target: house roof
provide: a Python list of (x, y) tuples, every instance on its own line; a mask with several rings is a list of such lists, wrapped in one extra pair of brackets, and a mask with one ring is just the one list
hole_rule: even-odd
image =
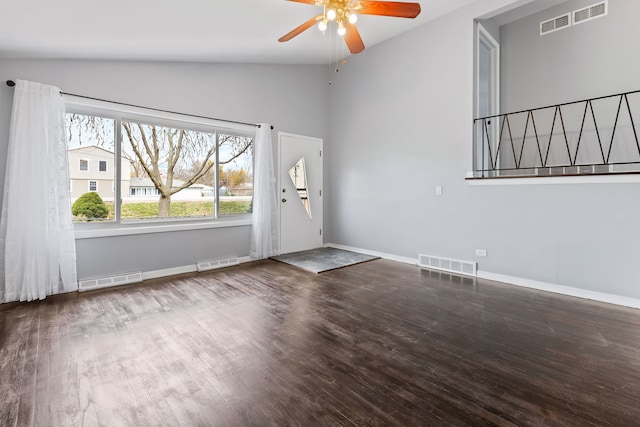
[(99, 146), (93, 145), (87, 145), (89, 146), (84, 146), (73, 148), (71, 148), (67, 151), (72, 152), (76, 152), (91, 151), (100, 150), (105, 152), (111, 155), (114, 155), (114, 152), (112, 151)]
[[(99, 146), (93, 145), (87, 145), (89, 146), (84, 146), (80, 147), (72, 148), (67, 151), (70, 153), (85, 153), (89, 155), (93, 154), (95, 154), (91, 152), (94, 152), (97, 150), (101, 151), (109, 155), (110, 156), (114, 156), (114, 152), (112, 151)], [(126, 160), (129, 161), (129, 160), (126, 156), (121, 156), (121, 158)]]

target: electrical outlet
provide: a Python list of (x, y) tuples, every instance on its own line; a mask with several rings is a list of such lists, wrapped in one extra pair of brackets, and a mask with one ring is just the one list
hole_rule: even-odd
[(487, 251), (484, 249), (476, 249), (475, 253), (477, 257), (478, 256), (485, 257), (487, 256)]
[(435, 194), (439, 196), (442, 195), (443, 190), (441, 185), (440, 187), (439, 185), (435, 187)]

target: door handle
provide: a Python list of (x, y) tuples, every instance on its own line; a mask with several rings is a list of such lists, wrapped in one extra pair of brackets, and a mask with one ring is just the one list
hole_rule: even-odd
[(282, 201), (283, 203), (287, 201), (287, 200), (283, 198)]

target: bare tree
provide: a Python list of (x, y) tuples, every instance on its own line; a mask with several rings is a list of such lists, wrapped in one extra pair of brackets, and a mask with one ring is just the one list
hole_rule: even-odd
[[(249, 181), (251, 177), (250, 173), (245, 169), (245, 165), (243, 164), (229, 170), (224, 169), (224, 165), (232, 165), (234, 161), (246, 153), (252, 154), (251, 138), (235, 135), (229, 135), (219, 134), (218, 138), (221, 150), (218, 169), (218, 184), (222, 186), (230, 186), (230, 181), (232, 176), (235, 184), (239, 180), (243, 183)], [(177, 165), (174, 171), (174, 176), (181, 180), (186, 180), (193, 175), (202, 167), (200, 163), (195, 162), (188, 168), (182, 168)], [(216, 183), (214, 160), (211, 158), (206, 166), (209, 170), (206, 174), (196, 181), (196, 183), (214, 187)]]
[[(211, 168), (213, 164), (209, 161), (215, 153), (216, 147), (215, 134), (168, 128), (123, 121), (122, 126), (126, 133), (126, 137), (133, 152), (140, 162), (146, 174), (160, 193), (158, 217), (169, 217), (171, 199), (172, 195), (192, 185), (207, 173)], [(177, 167), (184, 169), (187, 163), (196, 167), (188, 178), (179, 185), (174, 186), (174, 176)]]

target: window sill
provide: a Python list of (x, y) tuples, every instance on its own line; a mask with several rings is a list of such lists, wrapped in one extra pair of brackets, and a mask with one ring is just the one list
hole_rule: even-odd
[(640, 173), (624, 173), (602, 174), (558, 176), (496, 177), (474, 178), (469, 176), (470, 172), (465, 179), (468, 184), (474, 186), (494, 186), (517, 185), (545, 185), (568, 184), (608, 184), (631, 183), (640, 183)]
[(169, 232), (232, 227), (247, 226), (252, 225), (252, 220), (250, 215), (245, 215), (231, 219), (227, 219), (203, 221), (189, 220), (177, 220), (170, 222), (116, 224), (117, 223), (94, 225), (83, 224), (75, 226), (74, 234), (75, 240), (108, 237)]

